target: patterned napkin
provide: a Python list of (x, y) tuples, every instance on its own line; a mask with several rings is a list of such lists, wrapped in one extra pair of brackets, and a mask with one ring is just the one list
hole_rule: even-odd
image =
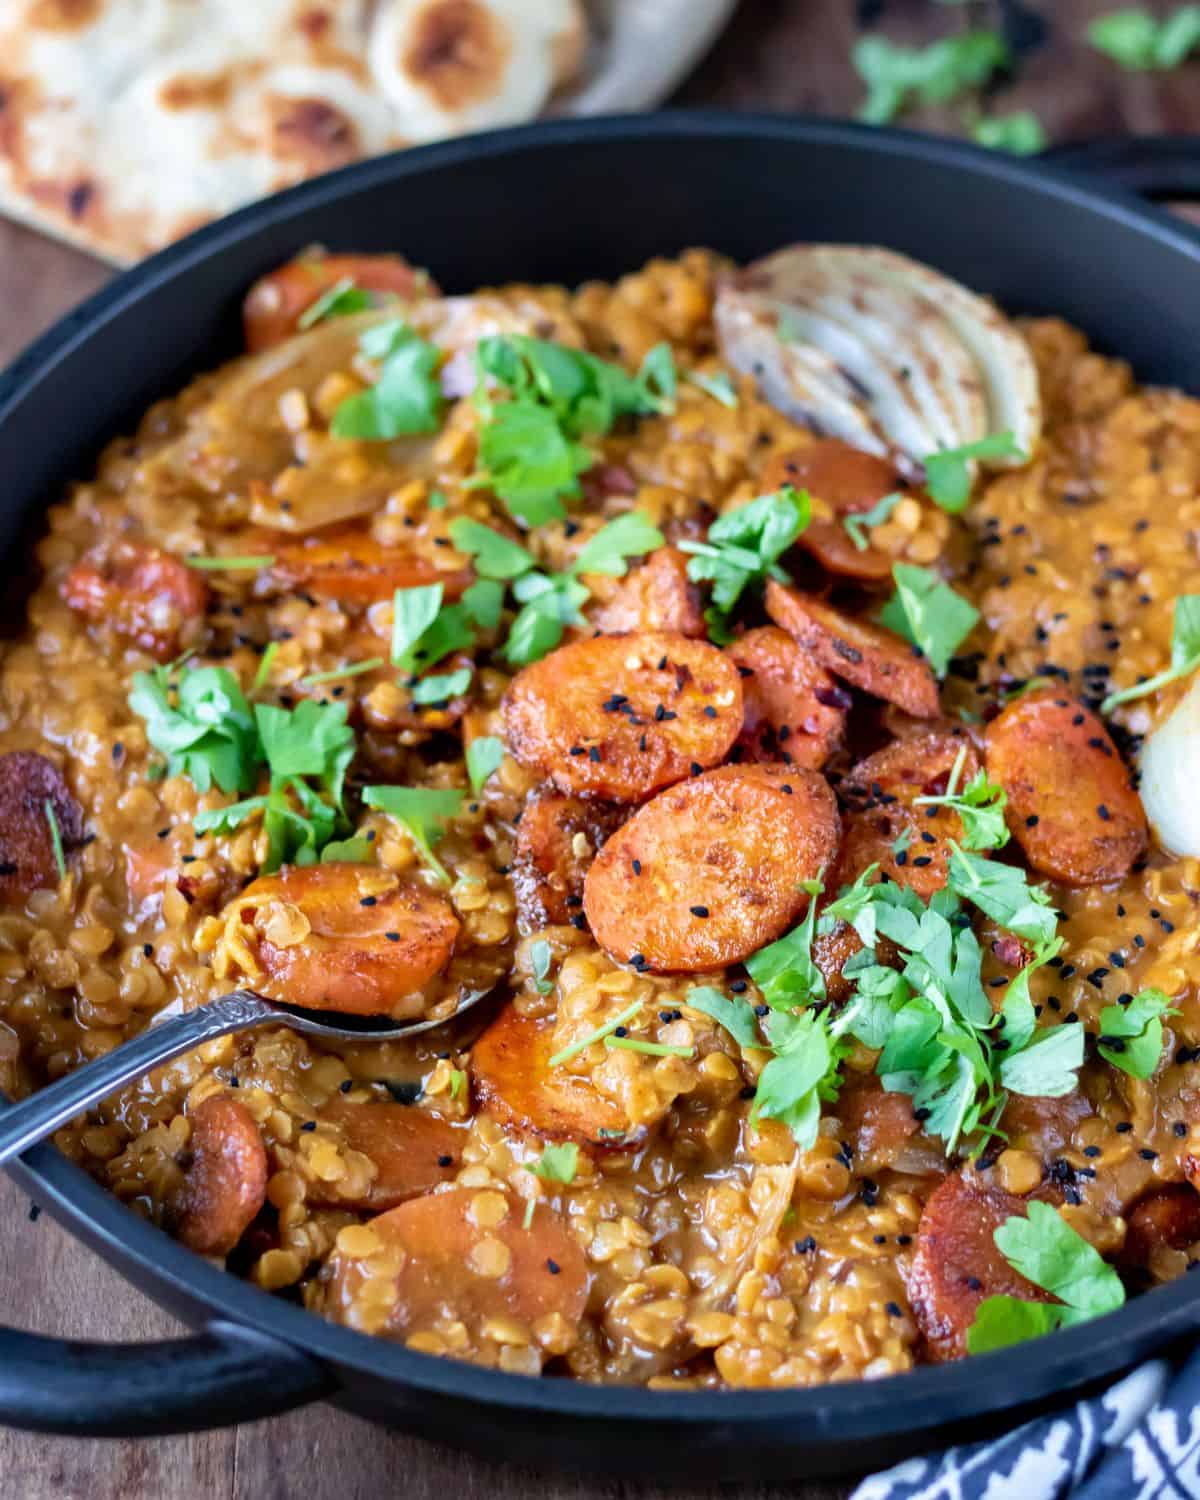
[(861, 1483), (850, 1500), (1069, 1500), (1197, 1500), (1200, 1495), (1200, 1356), (1198, 1352), (1177, 1368), (1163, 1359), (1146, 1363), (1099, 1396), (1079, 1402), (1074, 1408), (1036, 1419), (995, 1440), (950, 1449), (939, 1455), (906, 1461)]

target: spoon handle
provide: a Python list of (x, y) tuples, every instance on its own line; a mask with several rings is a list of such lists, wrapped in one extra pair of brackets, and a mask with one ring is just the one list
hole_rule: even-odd
[(16, 1104), (0, 1108), (0, 1167), (46, 1137), (86, 1109), (133, 1080), (204, 1043), (278, 1017), (269, 1004), (250, 992), (236, 991), (213, 1002), (149, 1027), (145, 1032)]

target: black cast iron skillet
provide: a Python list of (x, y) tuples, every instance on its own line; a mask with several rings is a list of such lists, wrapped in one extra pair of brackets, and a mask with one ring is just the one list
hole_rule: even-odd
[[(1200, 390), (1200, 236), (1151, 209), (1076, 177), (942, 140), (833, 123), (710, 114), (545, 124), (417, 150), (350, 168), (235, 215), (124, 275), (45, 335), (0, 378), (0, 540), (15, 578), (29, 570), (17, 538), (70, 478), (86, 474), (102, 441), (132, 426), (146, 405), (238, 350), (238, 301), (252, 279), (316, 240), (334, 249), (401, 250), (453, 291), (511, 279), (565, 281), (616, 276), (653, 257), (703, 243), (745, 260), (797, 239), (878, 242), (928, 261), (1018, 312), (1060, 314), (1087, 330), (1099, 347), (1128, 356), (1142, 378)], [(0, 1330), (0, 1421), (52, 1433), (116, 1435), (163, 1434), (255, 1419), (325, 1397), (379, 1421), (512, 1460), (663, 1479), (772, 1479), (860, 1471), (1041, 1409), (1200, 1327), (1200, 1285), (1190, 1277), (1088, 1325), (1003, 1353), (881, 1381), (796, 1391), (671, 1394), (508, 1376), (422, 1355), (322, 1322), (201, 1260), (135, 1216), (50, 1147), (36, 1148), (12, 1171), (38, 1202), (138, 1286), (199, 1331), (193, 1336), (139, 1347), (72, 1343)]]

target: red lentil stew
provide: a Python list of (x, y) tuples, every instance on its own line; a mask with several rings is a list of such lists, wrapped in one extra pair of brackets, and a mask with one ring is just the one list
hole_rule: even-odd
[[(1200, 401), (1150, 388), (1055, 319), (1015, 322), (965, 289), (884, 251), (795, 246), (743, 271), (705, 250), (578, 290), (522, 285), (451, 297), (395, 259), (340, 257), (334, 282), (311, 251), (249, 291), (248, 354), (156, 406), (49, 515), (26, 625), (0, 657), (0, 1087), (18, 1097), (112, 1049), (159, 1018), (241, 986), (316, 1009), (447, 1024), (411, 1040), (323, 1046), (278, 1028), (218, 1041), (159, 1071), (58, 1133), (58, 1145), (130, 1206), (232, 1272), (354, 1329), (509, 1371), (665, 1387), (787, 1387), (890, 1374), (1052, 1332), (1183, 1273), (1200, 1258), (1200, 834), (1193, 813), (1200, 712)], [(484, 988), (492, 998), (456, 1020), (458, 1000)]]

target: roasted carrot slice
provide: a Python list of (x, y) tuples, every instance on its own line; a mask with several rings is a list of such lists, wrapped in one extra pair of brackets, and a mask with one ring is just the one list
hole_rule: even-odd
[(517, 759), (550, 777), (561, 790), (622, 802), (640, 801), (665, 786), (721, 761), (734, 743), (742, 723), (742, 687), (735, 667), (716, 647), (669, 632), (650, 632), (619, 636), (602, 636), (561, 647), (517, 674), (504, 700), (504, 723), (509, 745)]
[(890, 577), (893, 558), (869, 544), (865, 549), (856, 548), (843, 522), (848, 515), (864, 512), (902, 486), (897, 473), (886, 460), (854, 448), (838, 439), (823, 439), (804, 447), (776, 455), (765, 469), (761, 483), (764, 491), (774, 491), (788, 484), (820, 500), (834, 512), (831, 519), (813, 519), (797, 539), (797, 544), (811, 553), (830, 573), (870, 582), (883, 581)]
[(68, 606), (91, 621), (106, 625), (147, 652), (166, 661), (177, 654), (186, 627), (204, 616), (208, 591), (198, 572), (171, 554), (147, 543), (119, 540), (89, 552), (68, 571), (60, 590)]
[(1050, 691), (1022, 698), (1009, 705), (988, 727), (986, 751), (987, 773), (1008, 793), (1007, 822), (1029, 862), (1037, 871), (1065, 885), (1086, 886), (1120, 881), (1146, 849), (1148, 836), (1145, 814), (1129, 773), (1101, 720), (1077, 702)]
[(322, 1273), (324, 1312), (338, 1322), (400, 1340), (451, 1323), (465, 1325), (472, 1343), (491, 1319), (515, 1320), (526, 1328), (555, 1315), (568, 1329), (580, 1322), (590, 1281), (583, 1252), (561, 1217), (540, 1204), (526, 1228), (522, 1203), (512, 1194), (496, 1188), (454, 1188), (422, 1196), (375, 1218), (356, 1231), (349, 1246), (338, 1242)]
[(1037, 1302), (1050, 1302), (1049, 1296), (1015, 1271), (994, 1242), (993, 1231), (1013, 1215), (1025, 1213), (1025, 1200), (984, 1183), (976, 1173), (965, 1168), (946, 1177), (926, 1203), (919, 1226), (908, 1289), (914, 1315), (926, 1341), (928, 1354), (934, 1362), (945, 1362), (966, 1354), (966, 1336), (980, 1303), (992, 1295), (1007, 1295)]
[(487, 1111), (514, 1128), (547, 1138), (572, 1140), (592, 1148), (611, 1149), (635, 1145), (637, 1134), (627, 1134), (629, 1123), (619, 1106), (583, 1077), (562, 1067), (551, 1068), (548, 1061), (555, 1051), (555, 1018), (536, 1019), (525, 1017), (510, 1004), (474, 1044), (469, 1061), (475, 1099)]
[(373, 866), (337, 863), (289, 868), (254, 881), (233, 903), (242, 921), (254, 930), (257, 963), (262, 972), (254, 982), (266, 996), (301, 1006), (360, 1014), (395, 1015), (450, 960), (460, 925), (448, 901), (415, 878), (401, 879)]
[(335, 255), (311, 254), (286, 263), (257, 281), (244, 299), (243, 318), (246, 349), (253, 354), (279, 343), (297, 333), (301, 317), (324, 294), (346, 279), (362, 290), (377, 294), (382, 299), (409, 300), (418, 296), (436, 296), (439, 292), (425, 272), (417, 270), (396, 255)]
[(84, 839), (83, 813), (58, 767), (46, 757), (33, 751), (15, 751), (0, 755), (0, 900), (13, 900), (39, 888), (56, 886), (59, 876), (51, 822), (52, 813), (65, 856)]
[(1152, 1189), (1142, 1196), (1126, 1214), (1127, 1232), (1120, 1259), (1123, 1264), (1147, 1268), (1154, 1252), (1161, 1249), (1184, 1250), (1200, 1240), (1200, 1194), (1188, 1183), (1177, 1183)]
[(742, 677), (744, 708), (743, 726), (734, 752), (737, 759), (792, 764), (819, 770), (842, 743), (850, 695), (786, 632), (773, 625), (750, 630), (726, 649)]
[(423, 538), (414, 534), (412, 546), (384, 546), (362, 527), (346, 527), (311, 535), (303, 539), (272, 543), (274, 564), (255, 581), (257, 593), (296, 591), (349, 604), (365, 605), (392, 597), (396, 589), (442, 584), (446, 600), (457, 599), (473, 581), (473, 572), (466, 566), (447, 570), (435, 559), (432, 538), (428, 538), (428, 556), (417, 550)]
[(526, 930), (567, 923), (582, 911), (583, 881), (593, 856), (620, 823), (622, 811), (609, 805), (545, 790), (529, 797), (521, 813), (511, 874), (519, 917)]
[(886, 1091), (874, 1075), (868, 1075), (846, 1086), (837, 1101), (836, 1112), (841, 1127), (840, 1138), (849, 1146), (854, 1169), (858, 1174), (870, 1174), (891, 1167), (920, 1127), (914, 1114), (911, 1097), (903, 1093)]
[(687, 576), (688, 557), (676, 547), (661, 547), (619, 583), (611, 598), (590, 616), (591, 627), (605, 634), (645, 631), (671, 631), (696, 639), (705, 639), (707, 633), (702, 611), (700, 589)]
[(939, 713), (938, 686), (928, 664), (919, 658), (911, 645), (892, 632), (866, 621), (849, 618), (816, 598), (770, 580), (766, 590), (767, 613), (823, 666), (837, 677), (920, 718), (933, 718)]
[(186, 1168), (183, 1187), (175, 1204), (176, 1232), (183, 1243), (201, 1255), (223, 1256), (232, 1251), (264, 1204), (268, 1171), (267, 1153), (258, 1127), (246, 1106), (225, 1094), (211, 1094), (188, 1115), (191, 1123), (190, 1160)]
[(810, 898), (800, 884), (815, 879), (836, 857), (840, 832), (836, 802), (825, 780), (817, 773), (792, 766), (725, 766), (659, 794), (609, 839), (590, 868), (584, 885), (585, 914), (598, 941), (616, 960), (657, 971), (705, 971), (738, 962), (781, 935), (803, 912)]
[(377, 1172), (364, 1191), (348, 1190), (342, 1181), (313, 1180), (306, 1194), (310, 1206), (383, 1212), (452, 1180), (461, 1164), (463, 1132), (429, 1111), (412, 1105), (382, 1101), (355, 1104), (336, 1098), (320, 1110), (320, 1120), (339, 1126), (346, 1146), (371, 1160)]
[(850, 884), (874, 862), (887, 877), (914, 890), (924, 901), (947, 884), (951, 840), (961, 843), (965, 832), (959, 814), (944, 807), (913, 805), (919, 797), (945, 795), (952, 771), (961, 756), (962, 762), (956, 786), (959, 791), (979, 772), (979, 759), (964, 731), (946, 731), (892, 743), (856, 765), (839, 784), (839, 793), (846, 807), (845, 832), (837, 873), (836, 885)]

